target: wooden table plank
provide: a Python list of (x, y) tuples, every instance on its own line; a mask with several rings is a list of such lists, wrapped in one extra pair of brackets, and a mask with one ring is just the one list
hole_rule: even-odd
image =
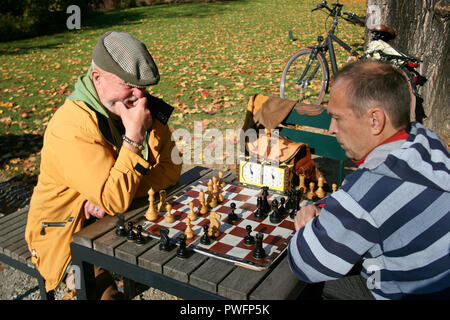
[(4, 254), (12, 258), (13, 258), (12, 253), (19, 248), (24, 247), (22, 246), (26, 245), (26, 242), (24, 238), (23, 238), (19, 240), (13, 243), (12, 243), (4, 248)]
[(136, 265), (138, 256), (142, 254), (149, 249), (157, 244), (159, 242), (155, 239), (149, 239), (148, 242), (142, 245), (138, 245), (134, 242), (126, 242), (119, 246), (114, 250), (114, 254), (116, 258), (120, 259), (129, 263)]
[(21, 226), (13, 232), (8, 234), (1, 237), (0, 238), (0, 253), (3, 253), (5, 248), (12, 244), (24, 239), (24, 236), (25, 226)]
[(3, 224), (6, 222), (16, 218), (23, 215), (27, 216), (28, 214), (29, 209), (29, 205), (28, 205), (23, 208), (18, 210), (17, 211), (7, 215), (0, 218), (0, 229), (1, 229)]
[(301, 292), (306, 286), (307, 284), (297, 279), (290, 269), (287, 254), (281, 261), (270, 273), (264, 280), (251, 294), (249, 298), (253, 300), (284, 300), (297, 298)]
[(27, 222), (27, 215), (23, 215), (18, 217), (15, 219), (9, 221), (1, 226), (0, 227), (0, 237), (3, 238), (4, 236), (9, 237), (18, 229), (21, 227), (25, 227)]
[(18, 257), (19, 261), (25, 264), (28, 264), (28, 260), (31, 259), (31, 252), (29, 250), (28, 246), (25, 248), (27, 249), (22, 252), (18, 252)]
[(256, 271), (240, 267), (233, 270), (218, 286), (218, 294), (227, 298), (235, 300), (246, 300), (251, 292), (263, 279), (269, 271), (269, 269), (261, 271)]
[(192, 254), (189, 258), (183, 259), (175, 257), (163, 266), (163, 274), (169, 277), (177, 280), (183, 282), (188, 283), (190, 274), (195, 270), (208, 259), (207, 256), (198, 253), (192, 252)]
[(211, 292), (216, 293), (218, 289), (218, 285), (230, 272), (236, 268), (236, 266), (229, 262), (213, 258), (211, 258), (207, 261), (191, 274), (190, 279), (190, 283), (192, 285)]
[(176, 255), (177, 248), (175, 244), (169, 252), (163, 252), (159, 250), (159, 244), (153, 247), (142, 255), (138, 257), (138, 265), (142, 267), (151, 271), (159, 273), (163, 273), (163, 266), (169, 261)]
[(115, 230), (116, 229), (113, 229), (93, 242), (94, 250), (104, 253), (111, 256), (114, 256), (114, 249), (127, 241), (127, 238), (116, 235)]
[(25, 252), (29, 251), (28, 247), (28, 243), (27, 245), (26, 241), (21, 242), (22, 245), (17, 247), (16, 249), (11, 252), (11, 257), (16, 260), (19, 260), (19, 256)]
[(4, 234), (5, 233), (4, 230), (8, 227), (13, 226), (11, 225), (21, 224), (26, 225), (27, 217), (27, 212), (24, 212), (20, 215), (18, 215), (11, 219), (0, 224), (0, 235)]
[[(73, 242), (91, 248), (93, 247), (93, 241), (106, 233), (115, 227), (117, 218), (112, 216), (105, 216), (104, 218), (84, 228), (73, 236)], [(196, 167), (182, 174), (178, 183), (178, 184), (166, 190), (168, 195), (176, 192), (181, 189), (183, 189), (189, 184), (211, 171), (211, 169), (202, 167)], [(142, 212), (142, 208), (146, 206), (148, 207), (148, 199), (144, 198), (136, 199), (132, 204), (129, 210), (124, 215), (126, 221), (133, 218), (138, 214)]]

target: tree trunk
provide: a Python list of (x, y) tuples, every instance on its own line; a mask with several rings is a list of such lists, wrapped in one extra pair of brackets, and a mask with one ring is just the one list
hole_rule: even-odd
[[(450, 29), (450, 0), (367, 0), (367, 22), (381, 24), (394, 28), (396, 32), (396, 38), (389, 43), (395, 47), (422, 60), (420, 64), (419, 73), (427, 78), (425, 85), (419, 88), (419, 92), (423, 99), (423, 106), (426, 117), (422, 123), (438, 134), (448, 146), (450, 142), (450, 110), (449, 106), (450, 70), (449, 55), (450, 43), (449, 39)], [(368, 34), (366, 34), (366, 47), (369, 40)]]

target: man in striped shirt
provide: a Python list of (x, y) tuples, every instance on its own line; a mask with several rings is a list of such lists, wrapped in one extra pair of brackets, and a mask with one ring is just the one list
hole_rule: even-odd
[(315, 204), (304, 207), (298, 211), (295, 221), (297, 231), (290, 243), (288, 252), (291, 269), (300, 280), (310, 283), (315, 283), (342, 278), (357, 264), (362, 262), (361, 276), (367, 280), (367, 287), (376, 299), (449, 298), (450, 282), (450, 158), (448, 149), (435, 133), (418, 123), (409, 121), (410, 107), (410, 95), (407, 81), (400, 72), (389, 64), (365, 61), (346, 65), (337, 76), (331, 91), (328, 112), (332, 118), (329, 131), (334, 134), (349, 158), (353, 159), (359, 166), (357, 170), (346, 178), (343, 186), (336, 192)]

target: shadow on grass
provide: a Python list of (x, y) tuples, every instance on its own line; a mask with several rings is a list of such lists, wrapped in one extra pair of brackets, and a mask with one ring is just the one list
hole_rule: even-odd
[(43, 143), (43, 139), (42, 135), (31, 134), (17, 135), (10, 134), (0, 136), (0, 167), (10, 159), (17, 158), (26, 159), (32, 154), (38, 152), (42, 147)]
[(0, 216), (7, 215), (16, 211), (28, 205), (30, 201), (34, 187), (37, 183), (37, 176), (24, 174), (22, 174), (13, 177), (6, 181), (0, 182)]
[[(23, 173), (6, 179), (0, 182), (0, 215), (12, 213), (28, 204), (32, 194), (33, 189), (37, 182), (37, 176), (33, 174)], [(26, 159), (31, 155), (39, 151), (42, 147), (43, 139), (41, 135), (31, 134), (26, 134), (22, 135), (4, 135), (0, 136), (0, 167), (1, 167), (10, 160), (15, 158)]]
[[(205, 18), (225, 13), (225, 12), (233, 9), (226, 4), (233, 2), (239, 2), (235, 0), (228, 0), (224, 1), (221, 1), (209, 3), (185, 3), (161, 4), (150, 6), (139, 7), (102, 13), (97, 13), (89, 17), (85, 20), (84, 25), (88, 27), (103, 28), (119, 25), (129, 25), (141, 23), (141, 19), (153, 19), (158, 18), (169, 19), (192, 18)], [(240, 4), (249, 0), (240, 0)]]
[[(68, 30), (65, 21), (53, 31), (49, 31), (39, 36), (26, 39), (19, 39), (15, 41), (0, 43), (0, 55), (16, 55), (25, 54), (37, 50), (57, 48), (71, 40), (74, 34), (78, 33), (82, 36), (85, 31), (106, 28), (114, 26), (118, 26), (137, 25), (142, 23), (142, 20), (153, 19), (157, 18), (162, 19), (205, 18), (222, 14), (234, 8), (228, 5), (231, 2), (239, 2), (235, 0), (226, 0), (209, 3), (184, 3), (166, 4), (147, 6), (104, 12), (96, 12), (84, 17), (82, 12), (81, 23), (81, 30)], [(249, 1), (247, 0), (240, 0), (239, 4)]]

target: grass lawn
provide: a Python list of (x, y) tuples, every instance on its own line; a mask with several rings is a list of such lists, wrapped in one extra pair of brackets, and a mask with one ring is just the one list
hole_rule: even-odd
[[(289, 58), (300, 48), (314, 44), (319, 33), (323, 35), (333, 20), (321, 11), (311, 12), (319, 0), (239, 0), (205, 4), (179, 4), (142, 7), (106, 13), (82, 22), (81, 30), (71, 31), (61, 25), (61, 33), (18, 41), (0, 43), (0, 176), (35, 175), (39, 173), (40, 150), (42, 143), (42, 137), (49, 120), (54, 112), (71, 92), (78, 76), (87, 72), (90, 63), (92, 50), (100, 36), (111, 29), (128, 32), (146, 44), (160, 70), (161, 80), (159, 84), (149, 88), (150, 93), (160, 97), (177, 108), (170, 121), (171, 128), (185, 128), (192, 131), (194, 120), (201, 120), (204, 128), (238, 128), (242, 126), (249, 96), (256, 93), (279, 96), (279, 83), (283, 68)], [(364, 28), (351, 25), (342, 20), (337, 35), (362, 53)], [(342, 0), (345, 10), (365, 16), (365, 0)], [(338, 49), (338, 61), (342, 64), (346, 59), (346, 53)], [(288, 30), (292, 30), (296, 41), (290, 42), (288, 38)]]

